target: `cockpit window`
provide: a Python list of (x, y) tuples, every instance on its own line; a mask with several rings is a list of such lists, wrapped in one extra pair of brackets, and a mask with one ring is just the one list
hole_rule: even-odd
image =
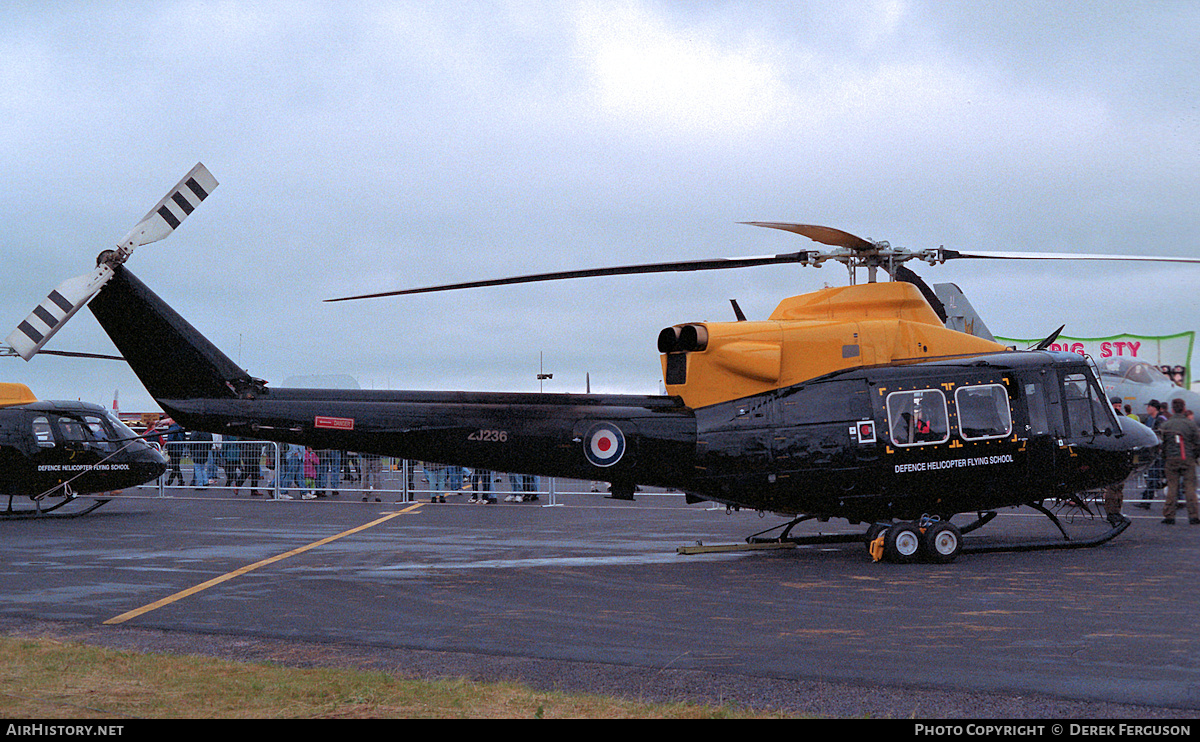
[(94, 437), (99, 440), (111, 440), (113, 436), (109, 427), (106, 421), (96, 416), (86, 416), (85, 420)]
[(910, 446), (942, 443), (948, 440), (949, 434), (947, 407), (945, 397), (940, 390), (927, 389), (891, 393), (887, 398), (887, 406), (890, 436), (893, 444), (899, 446)]
[(1006, 388), (999, 384), (959, 387), (955, 392), (955, 402), (958, 419), (959, 431), (963, 439), (970, 441), (1005, 437), (1012, 433), (1011, 412)]
[(1158, 368), (1146, 363), (1137, 363), (1130, 367), (1124, 376), (1128, 380), (1141, 383), (1169, 382), (1170, 381)]
[(60, 434), (65, 441), (78, 443), (90, 448), (105, 451), (111, 451), (114, 447), (112, 431), (105, 418), (94, 415), (89, 415), (81, 419), (62, 415), (57, 418)]
[(1172, 381), (1160, 369), (1151, 364), (1130, 358), (1116, 357), (1101, 360), (1099, 364), (1100, 372), (1105, 375), (1118, 377), (1131, 382), (1146, 384), (1167, 381)]
[(138, 434), (118, 418), (111, 413), (106, 413), (105, 419), (111, 429), (113, 441), (127, 441), (130, 439), (137, 438)]
[(84, 418), (95, 441), (93, 445), (103, 450), (115, 450), (116, 442), (120, 436), (114, 429), (113, 425), (114, 421), (106, 416), (89, 415)]
[(1089, 436), (1117, 429), (1117, 424), (1110, 406), (1105, 403), (1096, 385), (1089, 382), (1089, 377), (1083, 373), (1067, 374), (1063, 379), (1064, 399), (1066, 403), (1069, 432), (1071, 436)]

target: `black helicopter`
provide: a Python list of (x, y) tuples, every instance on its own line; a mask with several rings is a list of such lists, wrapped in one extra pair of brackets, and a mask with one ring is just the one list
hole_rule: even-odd
[[(81, 495), (99, 495), (139, 485), (157, 478), (165, 470), (167, 462), (162, 452), (139, 437), (108, 410), (99, 405), (80, 401), (39, 401), (25, 384), (0, 382), (0, 497), (7, 496), (7, 507), (0, 512), (0, 520), (34, 517), (76, 517), (91, 512), (109, 502), (111, 498), (95, 497), (83, 508), (67, 508)], [(33, 501), (29, 507), (16, 507), (13, 502), (25, 497)]]
[[(958, 258), (1063, 259), (1057, 254), (961, 252), (942, 248), (913, 252), (825, 227), (776, 223), (751, 223), (798, 233), (832, 248), (752, 258), (676, 262), (552, 273), (391, 292), (377, 296), (603, 275), (703, 270), (789, 263), (816, 266), (832, 260), (848, 267), (852, 284), (785, 299), (766, 321), (747, 321), (736, 306), (737, 322), (691, 322), (663, 329), (658, 337), (667, 395), (634, 395), (276, 389), (242, 370), (123, 266), (133, 248), (166, 236), (217, 186), (214, 178), (198, 164), (114, 250), (101, 253), (95, 272), (63, 283), (7, 340), (28, 360), (65, 320), (86, 303), (163, 411), (191, 429), (529, 474), (608, 481), (614, 498), (630, 500), (639, 484), (683, 490), (688, 499), (795, 516), (773, 540), (789, 541), (791, 528), (802, 520), (838, 518), (869, 525), (865, 534), (829, 540), (865, 540), (876, 559), (952, 561), (964, 549), (963, 535), (991, 519), (998, 508), (1030, 505), (1055, 520), (1065, 539), (1027, 548), (1070, 548), (1106, 542), (1129, 526), (1123, 519), (1098, 539), (1072, 542), (1044, 501), (1057, 497), (1087, 507), (1075, 493), (1123, 480), (1152, 457), (1159, 441), (1145, 425), (1113, 415), (1087, 358), (1048, 350), (1016, 351), (984, 337), (949, 328), (944, 303), (903, 264), (913, 259), (935, 264)], [(958, 527), (952, 516), (977, 513), (975, 522)], [(868, 284), (854, 282), (859, 268), (870, 271)], [(880, 268), (896, 281), (875, 282)], [(1119, 256), (1088, 255), (1082, 259), (1123, 259)]]

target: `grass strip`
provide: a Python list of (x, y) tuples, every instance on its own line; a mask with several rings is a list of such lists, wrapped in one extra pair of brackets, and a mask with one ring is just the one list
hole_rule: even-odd
[(320, 668), (293, 668), (273, 664), (245, 663), (199, 656), (128, 652), (46, 639), (0, 638), (0, 702), (5, 717), (37, 719), (420, 718), (518, 719), (535, 718), (641, 719), (758, 718), (769, 716), (732, 708), (680, 703), (646, 703), (591, 695), (538, 691), (513, 682), (483, 683), (466, 680), (413, 680), (378, 671)]

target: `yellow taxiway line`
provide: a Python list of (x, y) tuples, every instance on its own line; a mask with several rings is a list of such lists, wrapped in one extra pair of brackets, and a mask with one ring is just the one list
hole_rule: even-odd
[(180, 600), (257, 569), (365, 530), (385, 522), (397, 516), (409, 513), (420, 507), (422, 503), (416, 503), (402, 510), (388, 514), (371, 522), (278, 555), (250, 564), (144, 606), (124, 613), (104, 621), (105, 626), (119, 624)]

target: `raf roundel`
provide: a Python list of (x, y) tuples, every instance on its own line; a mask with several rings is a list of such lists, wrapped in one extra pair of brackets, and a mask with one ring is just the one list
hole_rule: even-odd
[(610, 423), (599, 423), (591, 428), (584, 439), (584, 453), (589, 462), (598, 467), (607, 467), (616, 464), (623, 456), (625, 449), (625, 440), (621, 431), (617, 426)]

